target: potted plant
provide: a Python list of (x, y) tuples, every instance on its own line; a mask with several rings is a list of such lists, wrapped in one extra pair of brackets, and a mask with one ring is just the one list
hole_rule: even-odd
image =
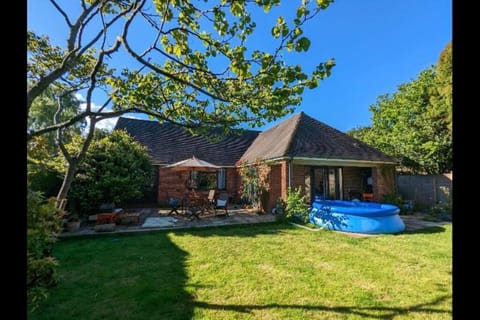
[(66, 228), (68, 232), (73, 232), (79, 230), (81, 222), (77, 214), (69, 214), (67, 215)]

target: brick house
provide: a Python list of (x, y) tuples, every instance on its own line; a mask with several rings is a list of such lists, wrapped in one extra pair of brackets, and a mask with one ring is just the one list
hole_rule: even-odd
[[(153, 121), (124, 118), (119, 119), (115, 128), (125, 130), (148, 149), (156, 174), (152, 185), (158, 203), (164, 202), (170, 197), (182, 197), (187, 192), (189, 179), (197, 179), (197, 192), (207, 194), (209, 189), (213, 188), (227, 192), (234, 198), (238, 198), (241, 182), (236, 164), (240, 162), (253, 163), (258, 160), (264, 160), (270, 165), (269, 179), (270, 189), (267, 210), (271, 210), (279, 197), (285, 199), (288, 187), (301, 187), (309, 203), (316, 197), (332, 199), (350, 199), (369, 195), (376, 201), (381, 201), (383, 195), (393, 193), (395, 189), (395, 160), (379, 151), (301, 112), (264, 132), (245, 130), (240, 134), (233, 133), (219, 140), (212, 140), (207, 136), (193, 136), (181, 127), (167, 123), (163, 124)], [(193, 173), (188, 171), (175, 171), (165, 166), (193, 156), (222, 167), (215, 172), (208, 171), (202, 172), (197, 170)]]

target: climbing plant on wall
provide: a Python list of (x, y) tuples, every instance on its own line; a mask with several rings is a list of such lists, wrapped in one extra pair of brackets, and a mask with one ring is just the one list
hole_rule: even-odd
[(270, 185), (269, 177), (270, 171), (270, 166), (265, 163), (265, 161), (257, 160), (254, 164), (245, 162), (239, 164), (239, 173), (242, 178), (242, 184), (241, 191), (242, 199), (245, 199), (254, 205), (258, 211), (265, 212), (269, 197)]

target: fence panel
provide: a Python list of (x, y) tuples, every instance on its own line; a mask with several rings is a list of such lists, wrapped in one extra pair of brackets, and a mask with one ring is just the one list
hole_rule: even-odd
[(453, 176), (451, 172), (447, 174), (439, 175), (397, 175), (397, 190), (403, 199), (412, 200), (419, 204), (428, 205), (433, 205), (439, 202), (447, 202), (448, 200), (446, 194), (442, 189), (446, 189), (450, 195), (452, 192), (452, 182)]

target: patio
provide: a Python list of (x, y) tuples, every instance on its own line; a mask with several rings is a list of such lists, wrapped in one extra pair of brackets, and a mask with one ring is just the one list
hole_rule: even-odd
[[(259, 215), (251, 210), (232, 207), (228, 209), (229, 214), (220, 216), (212, 214), (203, 214), (200, 219), (192, 219), (188, 216), (182, 214), (176, 215), (169, 215), (171, 208), (149, 208), (127, 209), (127, 212), (136, 212), (140, 213), (139, 224), (121, 225), (116, 225), (114, 231), (100, 232), (95, 230), (95, 222), (87, 223), (83, 222), (79, 230), (72, 232), (63, 232), (58, 237), (64, 237), (105, 234), (120, 233), (146, 232), (156, 230), (165, 230), (197, 228), (217, 226), (265, 223), (275, 221), (275, 216), (271, 214), (265, 214)], [(452, 223), (443, 221), (431, 221), (423, 214), (417, 213), (413, 215), (401, 216), (406, 226), (406, 231), (414, 231), (431, 227), (438, 227)], [(354, 237), (363, 236), (372, 236), (372, 235), (349, 233), (344, 233)], [(150, 221), (154, 221), (149, 225), (144, 223)]]
[[(199, 219), (192, 219), (184, 214), (174, 215), (168, 215), (172, 208), (149, 208), (127, 209), (127, 212), (140, 212), (139, 223), (137, 224), (124, 225), (116, 224), (114, 231), (105, 231), (103, 232), (95, 231), (96, 222), (83, 222), (79, 230), (72, 232), (63, 232), (58, 236), (63, 237), (115, 233), (146, 232), (153, 230), (197, 228), (213, 226), (233, 225), (240, 224), (251, 224), (269, 222), (275, 221), (275, 216), (268, 214), (259, 215), (251, 210), (240, 208), (228, 207), (228, 215), (202, 214)], [(147, 224), (149, 221), (153, 221), (153, 223)]]

